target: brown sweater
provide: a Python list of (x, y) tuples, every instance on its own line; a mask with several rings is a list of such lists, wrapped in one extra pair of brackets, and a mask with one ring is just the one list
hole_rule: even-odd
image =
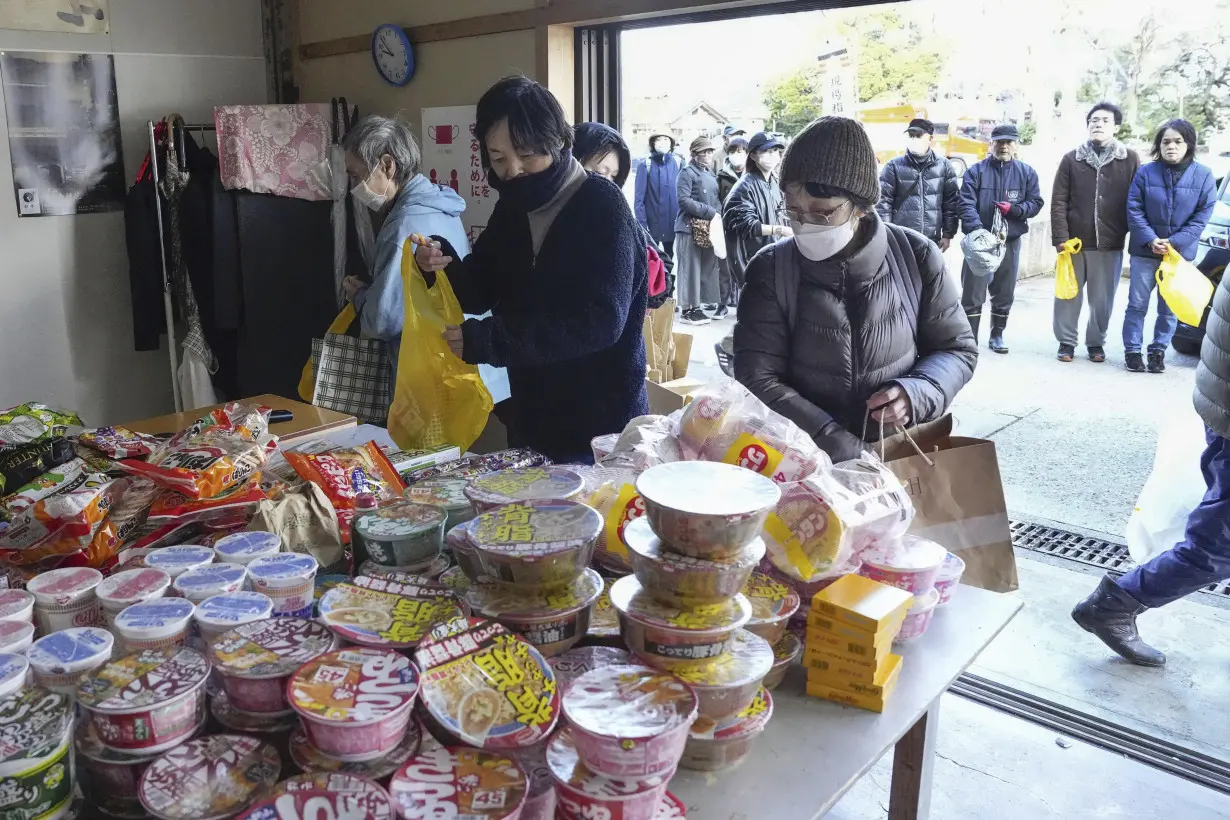
[(1138, 154), (1117, 142), (1114, 158), (1097, 169), (1088, 143), (1063, 157), (1055, 177), (1051, 202), (1051, 223), (1053, 243), (1060, 244), (1072, 238), (1081, 238), (1084, 250), (1116, 251), (1124, 249), (1128, 229), (1126, 204), (1132, 180), (1141, 163)]

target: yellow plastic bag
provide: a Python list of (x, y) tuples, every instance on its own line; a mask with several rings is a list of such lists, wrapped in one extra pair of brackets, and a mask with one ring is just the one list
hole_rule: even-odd
[[(298, 393), (303, 402), (312, 403), (315, 395), (315, 375), (310, 356), (308, 362), (304, 365), (298, 387)], [(327, 334), (346, 334), (357, 315), (353, 303), (348, 302), (343, 309), (328, 328)]]
[(451, 443), (466, 451), (483, 431), (493, 406), (492, 398), (481, 380), (476, 366), (465, 363), (452, 353), (443, 337), (446, 326), (462, 324), (463, 318), (461, 307), (443, 271), (437, 272), (435, 286), (429, 289), (415, 262), (412, 243), (407, 241), (404, 248), (402, 267), (405, 313), (393, 400), (388, 419), (388, 431), (401, 449), (424, 449)]
[(1056, 281), (1055, 290), (1057, 299), (1068, 300), (1075, 298), (1079, 295), (1079, 288), (1072, 260), (1072, 256), (1080, 252), (1082, 247), (1082, 240), (1074, 237), (1063, 244), (1063, 250), (1059, 253), (1056, 266)]
[(1174, 248), (1170, 246), (1155, 275), (1163, 299), (1180, 321), (1192, 327), (1199, 327), (1205, 310), (1214, 294), (1214, 285), (1196, 266), (1184, 259)]

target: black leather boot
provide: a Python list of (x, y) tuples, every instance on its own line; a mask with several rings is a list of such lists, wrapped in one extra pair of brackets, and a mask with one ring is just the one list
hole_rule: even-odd
[(1008, 316), (1005, 314), (996, 314), (992, 313), (990, 335), (988, 345), (992, 351), (1001, 354), (1006, 354), (1010, 351), (1003, 339), (1003, 333), (1006, 327)]
[(966, 314), (976, 343), (978, 341), (980, 325), (981, 314)]
[(1140, 637), (1136, 625), (1136, 616), (1147, 608), (1117, 585), (1110, 577), (1102, 578), (1096, 590), (1073, 609), (1072, 616), (1077, 624), (1097, 637), (1111, 649), (1127, 660), (1137, 665), (1159, 667), (1165, 664), (1165, 654), (1147, 645)]

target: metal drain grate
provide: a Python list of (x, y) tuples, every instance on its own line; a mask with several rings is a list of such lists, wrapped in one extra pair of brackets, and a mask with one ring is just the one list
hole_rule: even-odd
[[(1111, 542), (1095, 536), (1029, 521), (1015, 520), (1010, 523), (1015, 548), (1028, 550), (1104, 569), (1116, 575), (1121, 575), (1135, 566), (1125, 543)], [(1205, 587), (1200, 591), (1230, 599), (1230, 580)]]

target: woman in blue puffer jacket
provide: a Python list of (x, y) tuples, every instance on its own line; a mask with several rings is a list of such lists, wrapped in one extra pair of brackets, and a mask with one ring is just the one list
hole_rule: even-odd
[[(1130, 371), (1143, 372), (1147, 369), (1141, 353), (1144, 325), (1150, 297), (1154, 289), (1156, 272), (1168, 249), (1172, 248), (1189, 261), (1194, 259), (1199, 239), (1211, 216), (1216, 200), (1216, 187), (1211, 169), (1194, 161), (1197, 139), (1194, 127), (1187, 120), (1173, 119), (1163, 124), (1155, 135), (1152, 153), (1154, 161), (1140, 168), (1133, 179), (1127, 205), (1129, 230), (1130, 278), (1129, 300), (1123, 326), (1126, 368)], [(1159, 294), (1153, 340), (1148, 347), (1148, 372), (1164, 373), (1165, 351), (1176, 330), (1178, 320)]]

